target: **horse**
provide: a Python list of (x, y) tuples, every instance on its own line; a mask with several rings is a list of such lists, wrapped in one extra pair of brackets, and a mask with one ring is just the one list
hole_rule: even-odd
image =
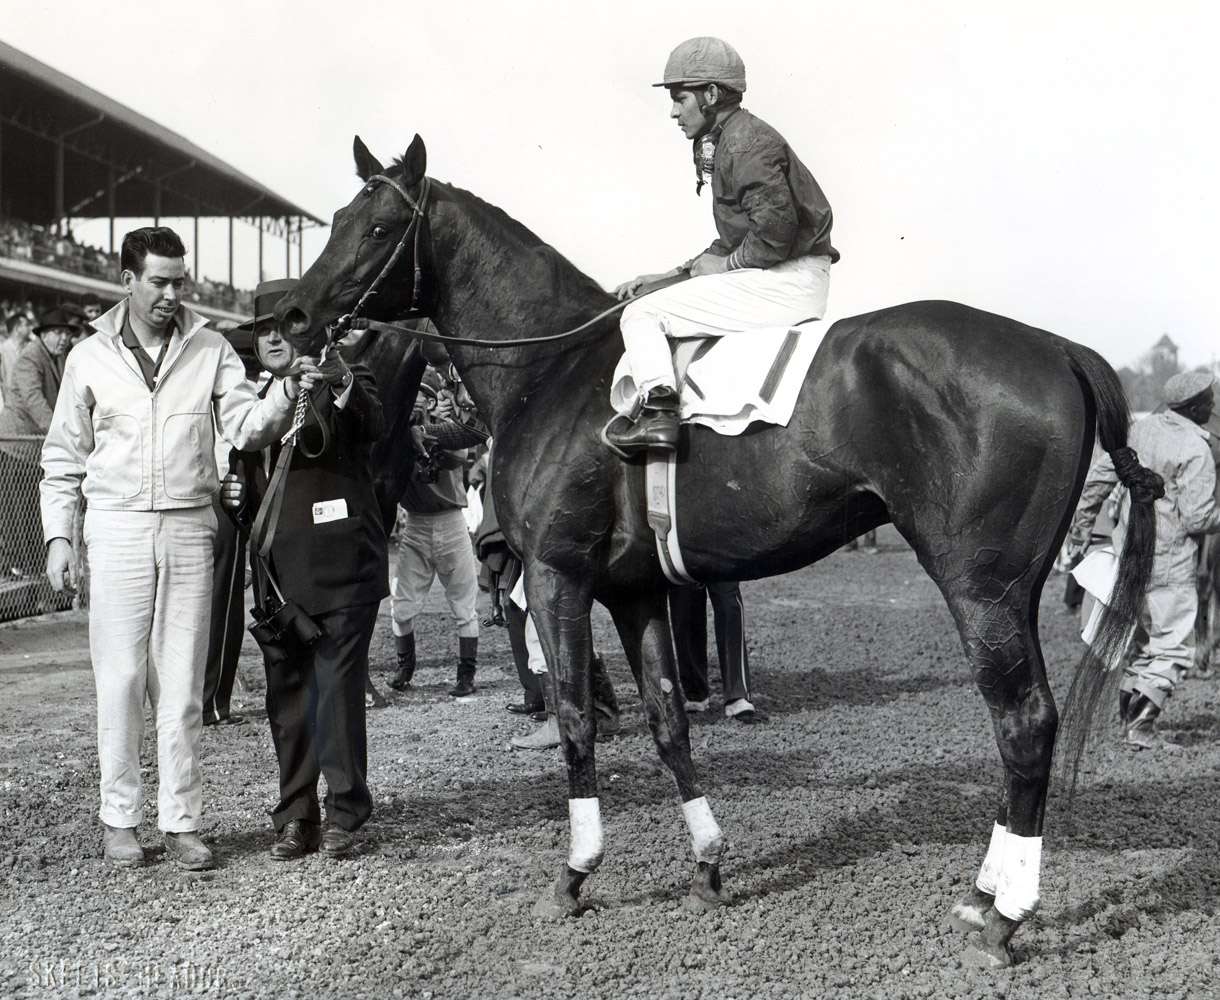
[[(1138, 608), (1150, 567), (1154, 527), (1151, 505), (1160, 482), (1126, 446), (1130, 412), (1115, 371), (1095, 352), (1053, 334), (960, 304), (923, 300), (836, 321), (823, 336), (788, 426), (756, 426), (731, 439), (699, 427), (682, 427), (676, 470), (677, 517), (686, 569), (699, 581), (735, 581), (785, 573), (815, 562), (861, 534), (892, 521), (948, 603), (976, 683), (989, 710), (1005, 773), (992, 832), (976, 885), (952, 908), (972, 963), (995, 967), (1011, 964), (1011, 937), (1038, 906), (1042, 830), (1059, 716), (1049, 687), (1038, 637), (1038, 597), (1067, 531), (1087, 470), (1096, 433), (1137, 500), (1116, 586), (1100, 635), (1079, 665), (1061, 724), (1072, 775), (1112, 664)], [(353, 151), (361, 189), (335, 216), (327, 246), (275, 312), (283, 332), (300, 350), (317, 352), (332, 323), (339, 330), (412, 311), (430, 317), (494, 438), (494, 500), (508, 544), (523, 558), (528, 602), (548, 664), (568, 777), (571, 850), (556, 879), (537, 902), (534, 914), (555, 918), (581, 913), (581, 886), (603, 859), (590, 676), (592, 601), (608, 608), (627, 655), (659, 756), (677, 783), (696, 863), (686, 906), (709, 909), (730, 901), (720, 870), (726, 843), (695, 772), (666, 613), (667, 586), (645, 510), (645, 458), (623, 459), (604, 446), (599, 431), (611, 417), (609, 382), (622, 350), (611, 295), (516, 220), (470, 193), (427, 176), (425, 146), (417, 134), (403, 155), (385, 168), (356, 137)]]

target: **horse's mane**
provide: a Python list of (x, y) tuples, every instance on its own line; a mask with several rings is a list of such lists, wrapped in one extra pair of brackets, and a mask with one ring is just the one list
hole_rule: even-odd
[[(552, 246), (541, 239), (526, 226), (503, 210), (468, 191), (448, 183), (434, 181), (479, 211), (482, 223), (494, 228), (502, 236), (517, 244), (523, 252), (536, 256), (549, 270), (551, 277), (550, 297), (556, 302), (569, 297), (606, 299), (610, 294)], [(405, 175), (406, 167), (402, 157), (394, 159), (393, 168)]]

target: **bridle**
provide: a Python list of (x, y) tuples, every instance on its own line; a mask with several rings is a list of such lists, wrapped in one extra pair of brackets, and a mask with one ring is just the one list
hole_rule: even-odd
[[(408, 243), (413, 238), (414, 274), (410, 314), (415, 317), (425, 317), (419, 307), (421, 296), (422, 274), (419, 251), (423, 217), (430, 197), (432, 181), (425, 175), (418, 200), (412, 197), (406, 187), (384, 173), (366, 178), (365, 185), (385, 184), (395, 191), (412, 210), (412, 216), (397, 245), (384, 266), (350, 311), (339, 318), (328, 330), (328, 344), (334, 344), (351, 331), (366, 330), (403, 335), (420, 341), (494, 349), (543, 344), (563, 340), (588, 330), (602, 320), (626, 307), (632, 299), (618, 302), (576, 327), (557, 334), (506, 340), (495, 340), (453, 337), (365, 318), (361, 315), (366, 304), (397, 263)], [(686, 278), (686, 273), (651, 285), (645, 290), (650, 291)]]
[(430, 197), (432, 182), (426, 175), (423, 179), (419, 199), (414, 199), (404, 185), (384, 174), (377, 174), (366, 178), (365, 185), (385, 184), (394, 190), (412, 210), (411, 218), (392, 253), (380, 271), (349, 312), (337, 320), (328, 330), (328, 342), (334, 344), (351, 330), (365, 328), (366, 320), (361, 320), (361, 314), (370, 298), (376, 294), (379, 287), (398, 262), (409, 241), (413, 240), (413, 261), (414, 273), (410, 313), (419, 314), (419, 303), (421, 295), (422, 273), (419, 250), (422, 227), (420, 222), (424, 215)]

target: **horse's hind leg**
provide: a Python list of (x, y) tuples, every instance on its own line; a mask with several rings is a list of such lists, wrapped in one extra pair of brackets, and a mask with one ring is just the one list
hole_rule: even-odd
[(721, 884), (720, 864), (725, 848), (725, 842), (697, 779), (689, 745), (689, 730), (674, 658), (665, 592), (659, 592), (629, 599), (607, 602), (636, 680), (659, 756), (672, 773), (678, 787), (696, 861), (691, 891), (686, 901), (687, 908), (698, 910), (710, 909), (727, 902), (731, 897)]
[(1018, 580), (992, 594), (993, 587), (942, 587), (955, 618), (977, 684), (988, 706), (1006, 774), (1000, 809), (992, 831), (991, 842), (974, 887), (953, 909), (960, 926), (975, 927), (967, 960), (996, 968), (1012, 964), (1009, 942), (1017, 929), (1038, 907), (1043, 819), (1058, 717), (1046, 678), (1031, 601), (1035, 599)]

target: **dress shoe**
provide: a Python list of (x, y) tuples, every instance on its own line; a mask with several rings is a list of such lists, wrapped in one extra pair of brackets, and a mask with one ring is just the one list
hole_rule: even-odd
[(746, 698), (740, 698), (726, 704), (725, 709), (725, 713), (726, 717), (733, 718), (741, 722), (748, 722), (753, 720), (755, 715), (755, 708)]
[(511, 743), (515, 748), (528, 749), (550, 749), (560, 745), (560, 740), (557, 719), (554, 715), (549, 715), (545, 723), (532, 734), (512, 737)]
[(366, 683), (366, 693), (365, 704), (367, 709), (379, 709), (387, 707), (389, 703), (385, 696), (381, 694), (369, 679)]
[(275, 841), (270, 849), (270, 856), (273, 860), (286, 861), (299, 859), (305, 855), (318, 850), (321, 837), (320, 824), (307, 820), (295, 819), (288, 822), (278, 833)]
[(135, 828), (119, 828), (103, 823), (104, 860), (115, 867), (131, 868), (143, 866), (145, 862), (144, 852), (135, 835)]
[(545, 707), (542, 701), (524, 701), (520, 703), (511, 703), (504, 706), (508, 712), (519, 715), (532, 715), (544, 711)]
[(355, 834), (345, 830), (335, 825), (328, 825), (321, 833), (320, 850), (324, 855), (337, 858), (349, 854), (355, 845)]
[(226, 716), (217, 718), (211, 718), (205, 717), (203, 721), (203, 726), (237, 726), (245, 724), (246, 720), (244, 716), (234, 713)]
[(195, 831), (176, 833), (168, 832), (164, 833), (163, 840), (167, 855), (182, 869), (190, 871), (198, 871), (212, 869), (215, 863), (212, 852), (202, 841)]

